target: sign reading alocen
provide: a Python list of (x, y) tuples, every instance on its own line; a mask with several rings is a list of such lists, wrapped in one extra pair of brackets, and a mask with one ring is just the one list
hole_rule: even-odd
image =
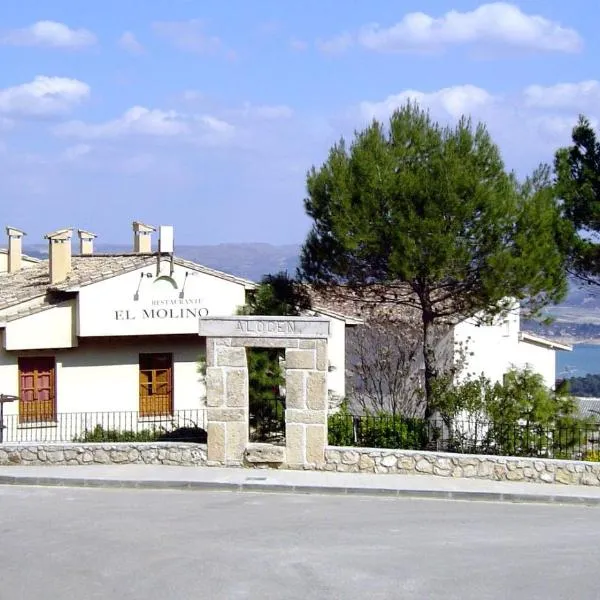
[(234, 317), (208, 317), (199, 319), (199, 335), (207, 337), (259, 337), (282, 338), (327, 338), (329, 334), (329, 320), (322, 318), (296, 317), (270, 317), (248, 316), (238, 316)]

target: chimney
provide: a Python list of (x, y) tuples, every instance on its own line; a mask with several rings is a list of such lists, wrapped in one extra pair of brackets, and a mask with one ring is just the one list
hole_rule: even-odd
[(80, 255), (93, 255), (93, 241), (97, 236), (90, 232), (78, 228), (78, 235), (80, 243)]
[(141, 222), (133, 221), (134, 241), (134, 252), (140, 254), (150, 254), (152, 251), (151, 233), (155, 231), (154, 227), (140, 223)]
[(71, 270), (71, 241), (72, 229), (62, 229), (46, 235), (45, 238), (49, 240), (50, 283), (53, 284), (62, 282), (67, 278)]
[(22, 238), (26, 233), (13, 227), (7, 227), (6, 231), (8, 238), (8, 265), (7, 269), (9, 273), (12, 273), (20, 270), (22, 261)]
[(174, 250), (174, 233), (173, 226), (159, 226), (159, 253), (164, 254), (173, 254)]

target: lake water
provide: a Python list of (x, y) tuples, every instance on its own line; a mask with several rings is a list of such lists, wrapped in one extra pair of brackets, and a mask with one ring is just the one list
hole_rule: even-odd
[(558, 378), (574, 376), (583, 376), (589, 373), (596, 374), (600, 373), (600, 345), (588, 344), (575, 344), (572, 352), (556, 351), (557, 361), (557, 366), (556, 373)]

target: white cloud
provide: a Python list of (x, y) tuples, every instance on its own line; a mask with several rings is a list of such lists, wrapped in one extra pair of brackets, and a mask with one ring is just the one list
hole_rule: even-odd
[(165, 138), (180, 140), (193, 144), (214, 146), (230, 142), (235, 137), (236, 127), (227, 121), (212, 115), (204, 114), (184, 114), (174, 110), (149, 109), (141, 106), (134, 106), (125, 112), (121, 117), (101, 123), (86, 123), (82, 121), (70, 121), (57, 126), (52, 130), (57, 136), (91, 140), (144, 137)]
[(133, 55), (138, 55), (143, 54), (145, 50), (143, 46), (137, 39), (135, 35), (131, 31), (127, 31), (122, 34), (118, 41), (118, 44), (120, 48)]
[(561, 83), (551, 86), (531, 85), (524, 90), (525, 105), (532, 107), (543, 108), (586, 110), (597, 107), (600, 103), (600, 82), (596, 80), (588, 80), (577, 83)]
[(0, 132), (10, 130), (14, 126), (14, 122), (12, 120), (5, 117), (0, 117)]
[(188, 132), (188, 126), (181, 115), (175, 111), (164, 111), (156, 109), (150, 109), (140, 106), (134, 106), (128, 110), (119, 118), (102, 123), (90, 124), (79, 121), (70, 121), (55, 127), (54, 131), (59, 135), (86, 139), (105, 138), (111, 138), (129, 135), (158, 136), (177, 136)]
[(12, 87), (0, 89), (0, 113), (15, 117), (49, 117), (64, 114), (90, 96), (90, 87), (85, 83), (75, 79), (56, 77), (38, 76), (31, 82)]
[(210, 35), (205, 32), (205, 25), (203, 21), (197, 19), (193, 19), (188, 21), (165, 21), (153, 23), (152, 28), (157, 35), (167, 40), (180, 50), (206, 55), (225, 55), (229, 58), (235, 58), (235, 53), (227, 48), (221, 38), (215, 35)]
[(494, 102), (494, 97), (485, 90), (476, 86), (470, 84), (445, 88), (430, 93), (414, 90), (406, 90), (394, 95), (389, 96), (380, 102), (366, 101), (360, 103), (359, 108), (361, 116), (367, 119), (385, 119), (396, 109), (411, 101), (416, 102), (422, 106), (438, 112), (440, 111), (453, 118), (459, 118), (463, 113), (467, 115), (486, 105), (489, 105)]
[(88, 155), (92, 151), (92, 147), (87, 144), (79, 144), (67, 147), (61, 154), (61, 158), (65, 161), (70, 162), (75, 161), (82, 157)]
[(241, 109), (230, 111), (232, 114), (246, 118), (261, 120), (272, 120), (289, 119), (295, 114), (292, 108), (286, 105), (253, 105), (250, 103), (245, 103)]
[(303, 40), (296, 38), (292, 38), (289, 42), (290, 47), (294, 50), (300, 52), (307, 50), (309, 44), (304, 40)]
[(552, 162), (554, 151), (557, 147), (570, 143), (572, 130), (580, 113), (586, 114), (595, 128), (600, 121), (600, 81), (581, 81), (583, 82), (562, 83), (547, 87), (532, 85), (516, 92), (495, 94), (474, 85), (463, 85), (432, 91), (404, 90), (378, 101), (365, 101), (358, 104), (346, 117), (346, 131), (356, 127), (363, 128), (373, 117), (385, 122), (394, 110), (411, 100), (428, 110), (433, 118), (444, 124), (455, 124), (460, 115), (472, 116), (474, 122), (482, 122), (486, 124), (494, 140), (500, 147), (509, 166), (523, 175), (541, 162)]
[(197, 121), (204, 125), (206, 129), (206, 133), (211, 133), (222, 134), (229, 136), (233, 134), (236, 128), (231, 124), (221, 119), (208, 115), (203, 115), (198, 117), (197, 116)]
[(0, 38), (3, 44), (18, 46), (36, 46), (56, 48), (68, 48), (72, 49), (81, 48), (93, 45), (97, 42), (97, 38), (93, 33), (86, 29), (72, 29), (63, 23), (45, 20), (46, 21), (39, 21), (28, 27), (11, 31)]
[[(581, 36), (573, 29), (539, 15), (525, 13), (516, 5), (504, 2), (496, 2), (482, 5), (471, 11), (466, 12), (450, 11), (439, 17), (420, 12), (407, 13), (398, 23), (388, 27), (375, 23), (364, 26), (355, 36), (355, 42), (368, 50), (385, 53), (420, 52), (441, 52), (452, 46), (476, 45), (491, 48), (503, 47), (526, 51), (563, 52), (569, 53), (578, 52), (583, 44)], [(339, 52), (348, 48), (353, 41), (347, 33), (320, 45), (329, 44)]]
[(319, 51), (325, 54), (334, 55), (341, 54), (347, 50), (353, 43), (353, 38), (351, 34), (346, 32), (332, 38), (325, 40), (317, 40), (316, 45)]

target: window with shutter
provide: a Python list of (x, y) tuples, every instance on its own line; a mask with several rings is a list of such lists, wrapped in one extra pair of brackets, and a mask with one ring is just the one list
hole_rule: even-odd
[(140, 416), (150, 416), (171, 415), (173, 411), (173, 392), (172, 377), (173, 365), (172, 354), (164, 353), (155, 354), (140, 354), (139, 359), (139, 410)]
[(18, 359), (19, 377), (19, 416), (20, 422), (39, 422), (56, 421), (55, 364), (55, 357), (23, 357)]

